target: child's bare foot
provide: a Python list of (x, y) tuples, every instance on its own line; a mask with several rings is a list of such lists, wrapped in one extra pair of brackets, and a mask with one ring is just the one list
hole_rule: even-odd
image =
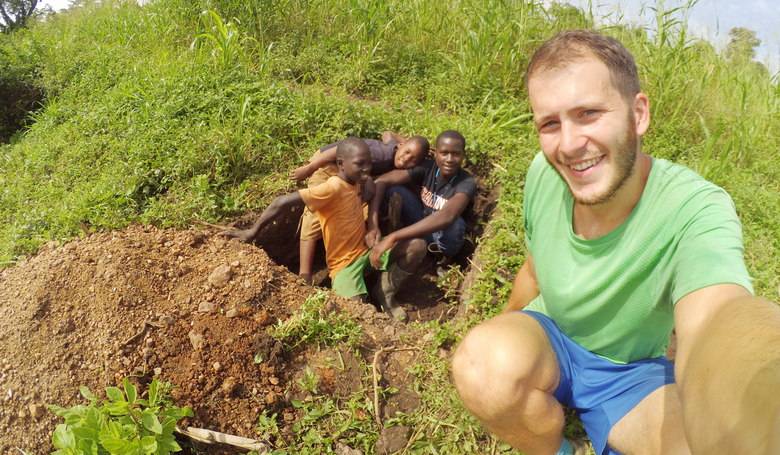
[(254, 232), (250, 229), (246, 229), (244, 230), (232, 230), (222, 231), (221, 235), (231, 238), (237, 239), (243, 242), (251, 242), (254, 238)]

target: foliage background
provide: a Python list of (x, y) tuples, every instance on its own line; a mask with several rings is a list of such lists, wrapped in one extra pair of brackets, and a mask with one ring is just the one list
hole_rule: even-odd
[[(183, 227), (197, 220), (216, 221), (265, 206), (273, 196), (293, 188), (285, 175), (317, 147), (348, 135), (375, 137), (384, 129), (434, 136), (443, 129), (461, 129), (468, 141), (469, 165), (489, 185), (502, 187), (498, 210), (479, 246), (480, 275), (469, 293), (471, 311), (464, 321), (429, 324), (436, 337), (428, 346), (432, 354), (418, 374), (424, 403), (419, 412), (402, 420), (415, 426), (412, 450), (502, 451), (463, 411), (449, 384), (446, 363), (432, 353), (458, 339), (467, 327), (497, 311), (507, 295), (512, 277), (523, 260), (521, 205), (525, 169), (538, 149), (522, 81), (525, 63), (536, 46), (560, 29), (595, 26), (592, 16), (573, 7), (530, 0), (461, 0), (447, 3), (434, 0), (158, 0), (143, 7), (123, 1), (85, 2), (10, 34), (0, 34), (0, 83), (20, 84), (44, 94), (39, 108), (30, 114), (28, 126), (0, 147), (0, 266), (10, 266), (45, 243), (138, 222)], [(777, 301), (780, 290), (780, 171), (780, 87), (760, 65), (745, 64), (744, 54), (719, 55), (710, 44), (687, 37), (684, 24), (658, 5), (656, 33), (621, 25), (602, 30), (623, 41), (636, 57), (652, 107), (652, 125), (643, 145), (650, 154), (684, 163), (731, 192), (744, 225), (747, 262), (758, 292)]]

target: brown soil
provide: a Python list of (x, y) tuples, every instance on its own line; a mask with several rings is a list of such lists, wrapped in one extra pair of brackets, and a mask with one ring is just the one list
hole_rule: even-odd
[[(171, 394), (178, 405), (191, 405), (196, 416), (183, 424), (254, 438), (257, 416), (265, 410), (276, 412), (287, 426), (298, 417), (289, 400), (296, 394), (296, 380), (305, 368), (313, 368), (319, 375), (323, 392), (343, 397), (365, 385), (365, 369), (359, 364), (370, 365), (375, 350), (383, 346), (403, 347), (400, 337), (410, 328), (392, 320), (369, 305), (332, 297), (332, 310), (348, 312), (363, 325), (362, 360), (343, 349), (339, 356), (346, 366), (343, 371), (329, 371), (327, 357), (340, 354), (335, 350), (319, 352), (315, 346), (289, 351), (268, 335), (266, 328), (292, 314), (314, 290), (287, 270), (271, 261), (262, 249), (201, 230), (178, 231), (136, 226), (120, 231), (96, 234), (61, 246), (47, 245), (35, 256), (0, 273), (0, 453), (17, 453), (17, 447), (31, 454), (50, 452), (50, 435), (59, 419), (43, 407), (48, 404), (71, 406), (82, 402), (77, 389), (83, 384), (98, 392), (129, 375), (142, 385), (156, 375), (178, 387)], [(395, 354), (384, 356), (385, 380), (395, 385), (409, 363), (395, 359)], [(395, 404), (388, 402), (384, 411), (409, 411), (418, 400), (412, 392), (404, 390)], [(451, 311), (425, 309), (410, 315), (431, 320)], [(263, 361), (255, 363), (256, 353)]]
[[(410, 386), (407, 368), (415, 362), (416, 353), (405, 341), (425, 338), (370, 306), (331, 296), (329, 309), (350, 313), (364, 328), (359, 356), (349, 350), (303, 346), (291, 351), (270, 336), (266, 329), (294, 313), (314, 290), (290, 272), (297, 269), (297, 221), (302, 207), (296, 207), (263, 232), (256, 247), (217, 235), (216, 229), (164, 230), (148, 226), (133, 226), (125, 230), (96, 234), (62, 245), (48, 244), (33, 257), (0, 272), (0, 454), (18, 454), (17, 447), (31, 454), (51, 452), (51, 432), (61, 420), (44, 407), (49, 404), (68, 406), (84, 403), (77, 389), (83, 384), (99, 394), (128, 375), (142, 386), (156, 376), (176, 386), (171, 395), (178, 406), (190, 406), (196, 415), (182, 424), (253, 438), (258, 416), (264, 411), (277, 414), (282, 435), (289, 434), (298, 414), (290, 402), (303, 394), (299, 382), (307, 368), (318, 374), (320, 392), (342, 399), (359, 390), (371, 393), (372, 379), (366, 377), (377, 349), (393, 346), (379, 357), (380, 386), (399, 390), (380, 404), (383, 419), (414, 410), (421, 402)], [(446, 320), (458, 313), (436, 284), (436, 274), (420, 273), (411, 278), (398, 297), (412, 321)], [(495, 195), (480, 188), (469, 222), (472, 240), (478, 237), (495, 204)], [(464, 271), (475, 246), (471, 240), (457, 259)], [(252, 214), (234, 223), (242, 227), (252, 222)], [(316, 262), (324, 269), (322, 249)]]

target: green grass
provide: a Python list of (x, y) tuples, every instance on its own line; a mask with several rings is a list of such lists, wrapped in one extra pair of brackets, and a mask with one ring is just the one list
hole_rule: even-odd
[[(538, 1), (488, 0), (437, 1), (433, 0), (257, 0), (159, 0), (142, 8), (130, 2), (90, 3), (10, 35), (0, 35), (0, 79), (34, 85), (46, 94), (43, 107), (33, 113), (30, 128), (0, 147), (0, 268), (33, 253), (44, 243), (138, 222), (184, 227), (196, 220), (215, 221), (264, 207), (274, 196), (293, 188), (285, 175), (319, 146), (348, 135), (375, 137), (384, 129), (434, 136), (443, 129), (461, 129), (468, 141), (468, 162), (488, 185), (501, 185), (497, 213), (480, 240), (479, 261), (481, 272), (469, 293), (469, 318), (428, 327), (438, 338), (424, 344), (425, 362), (411, 367), (424, 404), (419, 411), (400, 420), (413, 426), (412, 453), (447, 453), (464, 448), (487, 454), (506, 450), (485, 434), (461, 406), (449, 382), (447, 362), (435, 355), (441, 341), (454, 342), (472, 325), (497, 312), (507, 297), (513, 276), (524, 258), (521, 206), (525, 169), (538, 148), (521, 77), (533, 48), (560, 29), (593, 26), (591, 14), (564, 5), (545, 7)], [(777, 300), (780, 282), (780, 169), (775, 156), (780, 147), (780, 87), (755, 66), (731, 64), (709, 45), (686, 36), (685, 25), (659, 7), (655, 35), (627, 26), (610, 26), (604, 31), (622, 40), (635, 55), (652, 108), (652, 125), (643, 145), (650, 154), (683, 163), (730, 191), (743, 221), (747, 263), (758, 293)], [(346, 433), (352, 446), (372, 447), (369, 421), (357, 431)], [(333, 403), (331, 415), (345, 416), (341, 403)], [(319, 399), (306, 405), (316, 410), (328, 404)], [(305, 448), (307, 441), (288, 441), (288, 447)], [(325, 435), (316, 418), (307, 425)]]

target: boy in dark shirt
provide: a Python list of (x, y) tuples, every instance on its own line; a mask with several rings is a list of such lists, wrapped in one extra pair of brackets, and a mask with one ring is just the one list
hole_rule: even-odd
[[(383, 272), (373, 294), (385, 310), (401, 321), (406, 318), (405, 312), (395, 301), (395, 294), (402, 283), (414, 273), (429, 251), (442, 254), (447, 258), (452, 258), (464, 244), (465, 222), (461, 215), (471, 202), (476, 192), (476, 182), (470, 174), (461, 168), (465, 155), (465, 139), (458, 131), (448, 130), (437, 136), (433, 162), (426, 162), (409, 170), (394, 170), (380, 176), (375, 183), (375, 194), (369, 211), (367, 245), (371, 248), (370, 261), (378, 267), (382, 253), (391, 249), (391, 265), (387, 271)], [(393, 232), (382, 238), (379, 228), (379, 212), (386, 192), (400, 195), (402, 200), (401, 219), (405, 227)], [(419, 199), (404, 186), (409, 183), (417, 183), (421, 188)], [(399, 263), (405, 264), (409, 268), (402, 268)]]

